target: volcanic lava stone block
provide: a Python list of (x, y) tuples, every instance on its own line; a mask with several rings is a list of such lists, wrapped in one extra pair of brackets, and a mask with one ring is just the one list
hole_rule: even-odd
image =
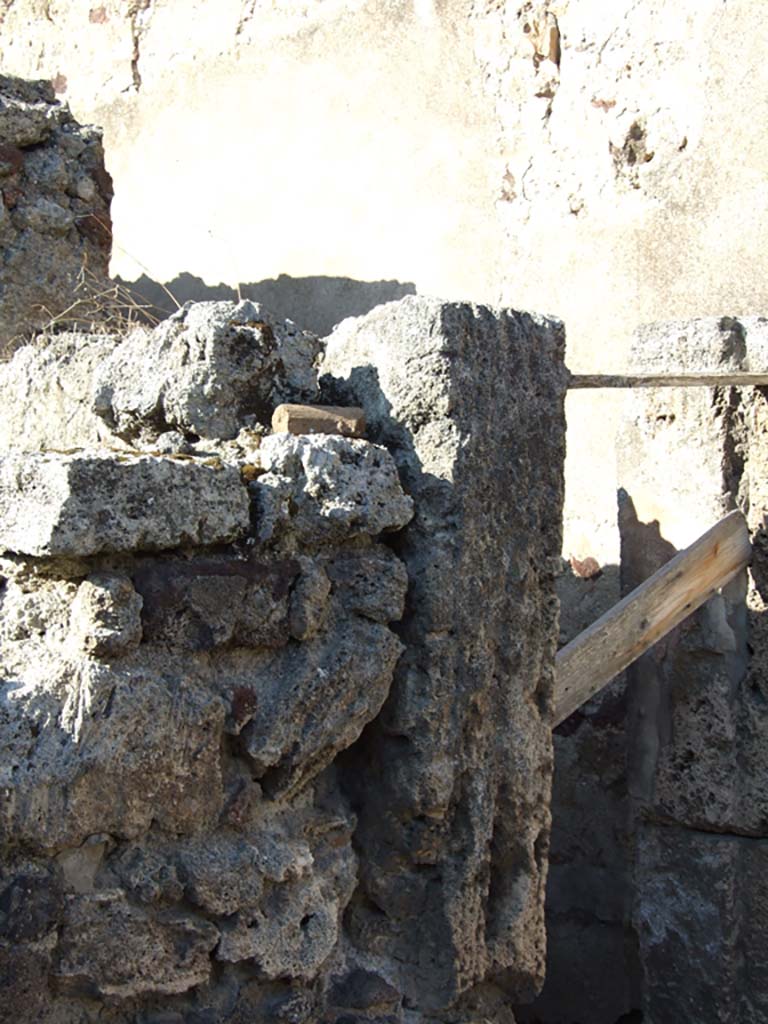
[(349, 784), (360, 806), (361, 887), (351, 922), (355, 942), (396, 960), (407, 1000), (413, 1007), (435, 1011), (450, 1005), (492, 973), (515, 998), (528, 999), (543, 981), (545, 949), (543, 917), (552, 755), (549, 719), (558, 612), (552, 570), (560, 551), (564, 442), (564, 333), (559, 322), (511, 311), (408, 297), (341, 324), (328, 339), (321, 383), (326, 400), (364, 407), (369, 438), (391, 449), (406, 491), (415, 499), (415, 517), (399, 536), (396, 549), (408, 568), (409, 590), (400, 637), (406, 644), (385, 709), (346, 762)]

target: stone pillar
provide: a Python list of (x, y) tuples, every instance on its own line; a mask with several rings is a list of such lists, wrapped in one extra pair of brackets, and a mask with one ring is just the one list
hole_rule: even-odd
[(564, 439), (563, 328), (557, 323), (525, 314), (411, 297), (342, 323), (328, 339), (323, 382), (329, 396), (364, 406), (372, 437), (390, 449), (417, 512), (394, 546), (410, 573), (407, 609), (400, 635), (406, 645), (388, 702), (344, 767), (360, 818), (361, 884), (350, 920), (355, 938), (399, 961), (408, 1006), (435, 1012), (461, 999), (476, 1012), (504, 996), (477, 987), (488, 977), (517, 1002), (532, 998), (543, 980), (545, 961), (543, 907), (547, 860), (552, 753), (549, 716), (558, 621), (553, 575), (559, 565)]
[[(764, 571), (757, 557), (749, 582), (745, 572), (631, 668), (629, 778), (635, 821), (634, 915), (644, 973), (644, 1013), (651, 1024), (687, 1019), (710, 1022), (746, 1022), (765, 1018), (768, 1008), (765, 983), (768, 910), (758, 880), (768, 867), (768, 706), (760, 650), (749, 660), (757, 636), (763, 635)], [(766, 400), (762, 389), (698, 388), (635, 390), (628, 395), (619, 440), (620, 519), (623, 588), (630, 590), (729, 511), (739, 506), (747, 514), (760, 554), (764, 545)], [(723, 318), (654, 325), (638, 331), (630, 372), (681, 373), (764, 370), (768, 325), (758, 318)]]

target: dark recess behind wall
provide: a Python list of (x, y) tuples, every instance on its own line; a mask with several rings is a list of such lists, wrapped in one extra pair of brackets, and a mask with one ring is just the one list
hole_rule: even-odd
[[(329, 334), (335, 325), (346, 317), (363, 315), (378, 305), (416, 293), (416, 285), (393, 280), (367, 282), (342, 277), (316, 276), (296, 278), (281, 273), (277, 278), (239, 285), (239, 297), (258, 302), (279, 318), (291, 320), (299, 326), (322, 336)], [(238, 289), (225, 284), (208, 285), (200, 277), (184, 272), (164, 285), (144, 275), (134, 282), (116, 279), (134, 295), (140, 304), (149, 305), (158, 316), (165, 317), (176, 309), (171, 296), (181, 305), (190, 300), (230, 300), (238, 298)]]

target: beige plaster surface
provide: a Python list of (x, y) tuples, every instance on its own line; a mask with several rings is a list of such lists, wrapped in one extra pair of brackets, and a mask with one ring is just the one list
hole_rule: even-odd
[[(609, 371), (623, 368), (633, 328), (645, 321), (717, 314), (760, 313), (768, 308), (768, 134), (768, 8), (755, 0), (557, 0), (511, 4), (498, 0), (22, 0), (0, 0), (0, 62), (7, 73), (51, 78), (79, 120), (103, 124), (108, 165), (115, 181), (113, 272), (131, 280), (143, 272), (164, 283), (187, 271), (211, 283), (256, 282), (282, 274), (412, 282), (419, 291), (555, 313), (567, 323), (569, 364), (573, 370)], [(614, 435), (620, 397), (600, 393), (570, 396), (566, 552), (616, 560)]]

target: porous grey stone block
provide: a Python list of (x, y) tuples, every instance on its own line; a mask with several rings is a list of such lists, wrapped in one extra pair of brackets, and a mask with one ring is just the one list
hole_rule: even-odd
[(260, 539), (264, 541), (288, 529), (303, 543), (334, 543), (349, 537), (367, 535), (374, 536), (384, 531), (398, 530), (413, 516), (413, 500), (403, 492), (392, 456), (386, 449), (363, 440), (337, 436), (293, 435), (282, 433), (264, 438), (258, 452), (260, 466), (265, 472), (252, 486), (259, 512), (258, 525)]
[(94, 387), (93, 408), (115, 434), (125, 440), (150, 440), (167, 431), (218, 439), (234, 438), (248, 418), (269, 426), (274, 408), (281, 402), (311, 400), (317, 393), (315, 362), (320, 347), (317, 338), (288, 321), (278, 321), (257, 304), (246, 300), (236, 302), (190, 302), (150, 332), (138, 330), (129, 335), (101, 365)]
[[(544, 971), (543, 911), (552, 755), (549, 719), (558, 615), (552, 568), (560, 551), (564, 442), (564, 335), (559, 322), (510, 311), (410, 297), (341, 324), (328, 339), (321, 382), (326, 400), (363, 406), (370, 438), (390, 448), (406, 492), (415, 499), (415, 517), (398, 538), (396, 549), (408, 569), (409, 591), (400, 635), (406, 645), (387, 704), (346, 763), (348, 784), (360, 807), (361, 897), (349, 919), (354, 941), (395, 961), (410, 1005), (433, 1013), (450, 1006), (491, 975), (502, 979), (508, 993), (525, 1000), (540, 986)], [(479, 1014), (491, 990), (479, 989), (472, 1009)]]
[(112, 455), (101, 452), (65, 454), (49, 453), (0, 455), (0, 550), (35, 556), (52, 555), (84, 556), (100, 552), (161, 549), (232, 541), (247, 530), (249, 523), (249, 499), (235, 467), (198, 461), (128, 455)]
[(141, 615), (142, 599), (128, 579), (120, 575), (108, 573), (95, 573), (81, 583), (72, 606), (70, 626), (74, 643), (85, 653), (105, 658), (115, 657), (133, 650), (139, 645), (142, 635)]
[(28, 668), (27, 684), (7, 680), (0, 689), (0, 786), (5, 797), (0, 810), (0, 842), (53, 851), (81, 845), (90, 835), (105, 832), (117, 837), (134, 837), (146, 831), (155, 820), (171, 831), (189, 835), (209, 828), (217, 821), (224, 802), (219, 745), (226, 711), (222, 700), (191, 673), (174, 673), (173, 663), (157, 659), (117, 671), (97, 662), (47, 664), (44, 681), (36, 680)]

